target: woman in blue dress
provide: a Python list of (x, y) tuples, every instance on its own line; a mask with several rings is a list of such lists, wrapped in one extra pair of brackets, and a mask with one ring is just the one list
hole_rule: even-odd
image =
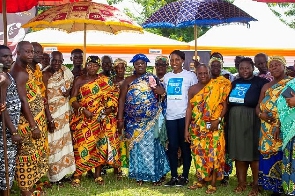
[(164, 175), (170, 171), (168, 162), (164, 148), (159, 139), (159, 118), (162, 112), (161, 103), (162, 97), (165, 97), (165, 91), (155, 76), (146, 72), (147, 63), (149, 60), (144, 54), (136, 54), (131, 61), (133, 63), (135, 70), (134, 74), (126, 78), (121, 86), (119, 102), (118, 121), (118, 125), (119, 133), (125, 126), (125, 136), (129, 142), (129, 178), (135, 179), (140, 186), (145, 181), (153, 182), (155, 186), (160, 184), (160, 180)]

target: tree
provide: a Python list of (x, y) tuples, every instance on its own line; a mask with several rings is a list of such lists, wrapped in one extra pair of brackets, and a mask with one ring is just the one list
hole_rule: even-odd
[[(268, 5), (275, 15), (279, 17), (281, 21), (292, 28), (295, 28), (295, 17), (294, 19), (295, 13), (295, 3), (278, 3), (280, 4), (270, 3), (272, 4), (268, 4)], [(283, 11), (281, 12), (278, 11), (278, 6), (280, 9), (281, 7)]]
[[(135, 16), (135, 14), (131, 13), (130, 10), (125, 8), (124, 11), (126, 14), (140, 24), (141, 24), (157, 10), (168, 3), (170, 3), (175, 1), (177, 0), (133, 0), (131, 1), (140, 5), (144, 8), (138, 13), (141, 16)], [(185, 28), (170, 28), (144, 29), (146, 30), (153, 33), (166, 37), (180, 41), (188, 42), (194, 40), (194, 28), (192, 27), (187, 27)], [(208, 29), (209, 31), (209, 27), (200, 27), (202, 28), (198, 28), (198, 36), (200, 36), (204, 34)], [(123, 1), (124, 0), (107, 0), (110, 5), (119, 3)]]

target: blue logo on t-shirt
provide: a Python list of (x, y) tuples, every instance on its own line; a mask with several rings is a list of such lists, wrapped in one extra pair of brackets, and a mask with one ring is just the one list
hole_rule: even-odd
[(244, 103), (245, 96), (251, 85), (252, 84), (236, 84), (235, 88), (231, 91), (229, 98), (229, 102), (236, 103)]
[(182, 98), (182, 90), (183, 78), (170, 78), (168, 82), (167, 89), (167, 93), (168, 99), (176, 99), (181, 100)]

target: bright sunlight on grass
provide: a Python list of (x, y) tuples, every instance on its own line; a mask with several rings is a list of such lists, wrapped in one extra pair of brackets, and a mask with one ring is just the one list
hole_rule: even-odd
[[(145, 183), (141, 186), (137, 185), (136, 181), (128, 179), (128, 176), (124, 177), (121, 181), (117, 181), (113, 173), (113, 169), (109, 169), (107, 175), (103, 176), (105, 181), (105, 185), (101, 186), (96, 184), (94, 181), (83, 176), (81, 182), (81, 186), (76, 188), (72, 187), (70, 183), (65, 183), (63, 188), (55, 185), (52, 189), (44, 189), (46, 193), (45, 196), (158, 196), (162, 195), (169, 196), (200, 196), (207, 195), (205, 192), (206, 188), (195, 190), (191, 190), (187, 189), (187, 186), (183, 187), (175, 187), (153, 186), (152, 183)], [(235, 176), (235, 170), (230, 178), (230, 182), (228, 187), (223, 187), (218, 184), (217, 191), (213, 196), (246, 196), (250, 190), (249, 186), (244, 193), (238, 194), (234, 193), (233, 191), (237, 184), (237, 180)], [(190, 172), (189, 181), (190, 179), (189, 186), (196, 180), (194, 176), (195, 170), (192, 165)], [(20, 194), (19, 190), (14, 185), (12, 196), (19, 196)], [(248, 175), (248, 182), (252, 181), (250, 169)], [(265, 196), (268, 195), (267, 192), (263, 192), (261, 195)], [(128, 170), (124, 169), (124, 173), (127, 175)], [(167, 179), (170, 178), (170, 174), (167, 175)], [(179, 168), (179, 173), (181, 170)]]

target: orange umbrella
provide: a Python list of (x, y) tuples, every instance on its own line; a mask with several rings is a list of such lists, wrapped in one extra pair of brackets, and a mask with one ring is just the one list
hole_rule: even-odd
[(65, 31), (69, 33), (79, 31), (84, 31), (84, 61), (86, 56), (86, 31), (90, 30), (94, 30), (107, 32), (112, 34), (116, 34), (122, 31), (133, 31), (142, 32), (142, 27), (137, 24), (131, 20), (128, 16), (116, 8), (112, 6), (104, 4), (92, 2), (77, 2), (73, 3), (69, 3), (53, 7), (45, 11), (39, 15), (32, 19), (21, 27), (26, 28), (31, 28), (35, 30), (41, 30), (46, 28), (57, 29)]
[[(7, 45), (7, 13), (15, 13), (27, 11), (31, 9), (33, 7), (39, 5), (45, 6), (49, 6), (58, 5), (71, 2), (75, 2), (82, 1), (80, 0), (26, 0), (24, 4), (24, 0), (9, 0), (9, 2), (6, 0), (0, 0), (0, 13), (4, 14), (3, 15), (3, 20), (4, 44)], [(92, 0), (81, 0), (83, 1), (90, 1)]]

